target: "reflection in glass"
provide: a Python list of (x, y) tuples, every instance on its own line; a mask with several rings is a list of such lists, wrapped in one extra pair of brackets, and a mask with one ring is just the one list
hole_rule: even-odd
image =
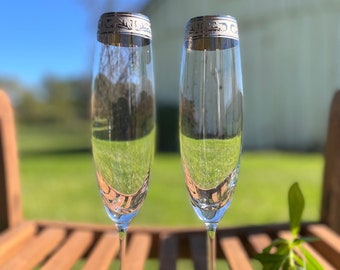
[(92, 149), (98, 185), (103, 203), (108, 216), (114, 221), (121, 239), (121, 269), (123, 269), (126, 232), (131, 220), (138, 212), (146, 197), (149, 183), (150, 167), (154, 152), (155, 134), (155, 101), (150, 22), (148, 18), (141, 14), (131, 13), (113, 12), (103, 14), (99, 21), (93, 73), (92, 92)]
[(239, 43), (236, 19), (229, 16), (203, 16), (193, 18), (187, 23), (183, 48), (182, 62), (180, 78), (180, 135), (181, 155), (186, 183), (191, 203), (197, 215), (205, 224), (207, 231), (207, 241), (208, 249), (207, 259), (208, 269), (215, 269), (215, 234), (217, 225), (230, 205), (237, 179), (242, 145), (242, 109), (243, 90)]

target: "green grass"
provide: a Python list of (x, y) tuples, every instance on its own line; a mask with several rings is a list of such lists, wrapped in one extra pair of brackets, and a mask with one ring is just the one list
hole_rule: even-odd
[(63, 152), (72, 150), (81, 150), (89, 147), (90, 143), (91, 134), (90, 133), (90, 124), (87, 122), (79, 122), (77, 125), (71, 126), (49, 125), (38, 126), (18, 125), (17, 128), (17, 134), (19, 147), (21, 153), (36, 153), (59, 152)]
[[(125, 141), (114, 141), (104, 140), (94, 137), (92, 138), (93, 148), (93, 156), (96, 164), (97, 172), (107, 183), (117, 191), (128, 194), (132, 194), (139, 191), (139, 190), (148, 177), (150, 164), (153, 154), (153, 144), (155, 137), (155, 132), (153, 131), (146, 136), (135, 140)], [(113, 150), (115, 154), (112, 156)]]
[[(72, 147), (80, 149), (90, 146), (87, 135), (74, 138), (77, 132), (52, 132), (28, 129), (19, 129), (19, 142), (21, 151), (20, 166), (24, 216), (29, 219), (47, 219), (92, 222), (106, 224), (111, 224), (103, 208), (96, 183), (94, 167), (91, 154), (87, 152), (80, 152), (58, 151), (62, 149), (66, 150)], [(320, 153), (291, 153), (275, 152), (245, 152), (242, 157), (238, 183), (231, 206), (219, 226), (245, 225), (288, 221), (287, 193), (290, 186), (294, 181), (299, 183), (306, 200), (306, 206), (303, 218), (307, 220), (315, 220), (319, 217), (322, 177), (323, 159)], [(190, 205), (186, 190), (179, 154), (163, 154), (157, 153), (151, 171), (150, 188), (145, 202), (140, 212), (133, 221), (131, 225), (190, 226), (203, 226), (194, 213)]]
[(227, 139), (212, 139), (198, 140), (182, 135), (181, 138), (181, 148), (184, 154), (183, 159), (185, 162), (187, 173), (190, 178), (194, 180), (196, 185), (201, 188), (206, 189), (214, 188), (226, 179), (230, 177), (236, 170), (238, 164), (241, 146), (241, 136), (237, 136)]

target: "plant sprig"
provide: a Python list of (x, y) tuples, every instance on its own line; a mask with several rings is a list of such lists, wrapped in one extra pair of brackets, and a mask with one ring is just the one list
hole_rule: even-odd
[(255, 258), (260, 261), (263, 266), (263, 270), (275, 270), (279, 269), (286, 270), (295, 270), (299, 269), (314, 270), (322, 270), (323, 268), (313, 256), (308, 251), (303, 245), (306, 242), (310, 242), (316, 240), (313, 238), (309, 238), (299, 237), (299, 234), (301, 226), (301, 219), (305, 204), (304, 197), (299, 187), (298, 183), (294, 183), (290, 188), (288, 194), (289, 217), (290, 221), (290, 230), (292, 235), (292, 239), (286, 239), (280, 238), (276, 239), (267, 247), (261, 253), (256, 255)]

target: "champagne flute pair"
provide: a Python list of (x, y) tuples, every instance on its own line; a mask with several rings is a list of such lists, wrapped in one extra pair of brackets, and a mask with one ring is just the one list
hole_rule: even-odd
[[(149, 19), (144, 15), (137, 13), (112, 12), (103, 14), (99, 20), (92, 89), (92, 148), (98, 184), (105, 210), (110, 218), (115, 224), (120, 237), (120, 268), (124, 269), (124, 255), (126, 243), (126, 233), (131, 220), (138, 212), (145, 199), (149, 184), (150, 169), (155, 147), (155, 99), (151, 28)], [(242, 80), (237, 25), (236, 20), (229, 16), (203, 16), (190, 19), (186, 27), (180, 77), (180, 135), (181, 155), (186, 183), (192, 205), (199, 218), (205, 223), (207, 231), (207, 269), (214, 269), (215, 259), (215, 234), (217, 225), (230, 203), (237, 177), (241, 150), (242, 122)]]

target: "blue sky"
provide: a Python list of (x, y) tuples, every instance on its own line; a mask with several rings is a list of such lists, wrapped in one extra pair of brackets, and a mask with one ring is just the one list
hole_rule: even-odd
[[(121, 0), (107, 6), (106, 0), (68, 0), (48, 1), (44, 0), (20, 1), (3, 0), (0, 5), (0, 78), (8, 78), (17, 80), (24, 85), (34, 87), (40, 84), (42, 79), (47, 76), (53, 76), (61, 78), (75, 77), (91, 73), (92, 50), (96, 37), (96, 25), (100, 14), (106, 11), (117, 11), (121, 10), (132, 11), (138, 11), (140, 5), (146, 0)], [(84, 3), (97, 3), (89, 9)]]

